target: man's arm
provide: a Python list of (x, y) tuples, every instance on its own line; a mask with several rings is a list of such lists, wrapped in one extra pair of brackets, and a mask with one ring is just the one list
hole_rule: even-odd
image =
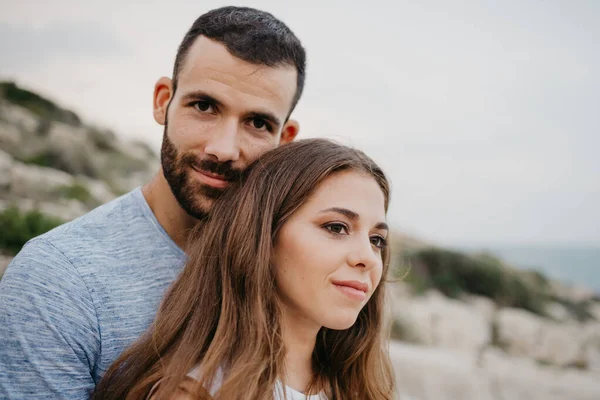
[(92, 374), (100, 349), (100, 335), (95, 308), (85, 283), (72, 264), (61, 251), (42, 237), (29, 242), (9, 265), (0, 284), (0, 398), (7, 399), (88, 399), (95, 385)]

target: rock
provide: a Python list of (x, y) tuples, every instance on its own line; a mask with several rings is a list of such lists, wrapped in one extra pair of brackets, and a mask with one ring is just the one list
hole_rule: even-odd
[(125, 192), (129, 191), (149, 181), (154, 174), (158, 169), (159, 165), (157, 161), (155, 170), (149, 170), (145, 171), (135, 172), (128, 176), (113, 176), (111, 181), (122, 191)]
[(389, 295), (390, 295), (391, 299), (394, 303), (399, 305), (411, 300), (414, 296), (412, 288), (407, 283), (403, 282), (396, 282), (387, 286)]
[(497, 307), (495, 303), (490, 299), (486, 297), (473, 295), (468, 295), (464, 297), (464, 301), (471, 306), (473, 310), (485, 318), (488, 323), (492, 323), (494, 319), (495, 314)]
[(42, 202), (37, 204), (35, 208), (45, 215), (53, 217), (66, 222), (74, 219), (84, 214), (89, 211), (81, 202), (74, 199), (70, 199), (68, 200), (64, 200), (58, 203), (52, 202)]
[(99, 178), (101, 170), (93, 143), (89, 141), (86, 133), (86, 129), (82, 127), (78, 128), (62, 123), (55, 122), (49, 130), (47, 142), (48, 146), (46, 151), (50, 154), (52, 154), (55, 161), (53, 166), (74, 175), (85, 175), (92, 178)]
[(590, 323), (587, 323), (582, 330), (584, 344), (583, 349), (583, 363), (588, 370), (596, 373), (600, 372), (600, 322), (594, 322)]
[(540, 339), (534, 351), (534, 357), (538, 360), (559, 366), (567, 366), (577, 364), (581, 358), (581, 353), (583, 346), (581, 331), (581, 327), (576, 323), (567, 323), (559, 324), (552, 322), (545, 322), (542, 326)]
[(586, 347), (584, 354), (585, 368), (591, 372), (600, 373), (600, 345), (597, 344)]
[(394, 367), (398, 390), (403, 395), (420, 400), (495, 400), (490, 394), (484, 371), (477, 367), (475, 359), (472, 355), (456, 350), (424, 347), (395, 342), (390, 345), (390, 356)]
[(596, 375), (585, 371), (567, 370), (555, 367), (543, 366), (528, 358), (511, 356), (497, 348), (488, 348), (482, 353), (479, 364), (475, 357), (461, 351), (437, 348), (431, 348), (395, 342), (390, 345), (390, 355), (394, 368), (399, 393), (421, 400), (497, 400), (596, 400), (600, 398), (600, 386)]
[(594, 290), (582, 286), (576, 285), (568, 285), (563, 283), (559, 281), (551, 281), (551, 287), (552, 291), (557, 297), (569, 300), (574, 303), (578, 303), (588, 301), (595, 298), (596, 294)]
[(497, 344), (511, 355), (528, 357), (557, 366), (565, 366), (576, 365), (581, 362), (584, 345), (584, 338), (581, 332), (581, 327), (579, 323), (571, 322), (559, 323), (543, 318), (524, 310), (507, 308), (497, 312), (496, 322)]
[(566, 307), (561, 304), (556, 302), (551, 302), (546, 308), (546, 312), (548, 316), (557, 321), (562, 322), (569, 320), (572, 317)]
[(594, 302), (589, 305), (588, 309), (591, 315), (598, 321), (600, 321), (600, 303), (598, 302)]
[(116, 197), (111, 188), (105, 182), (98, 180), (91, 179), (84, 176), (79, 176), (75, 179), (86, 187), (90, 194), (94, 203), (97, 205), (103, 204), (112, 200)]
[[(10, 189), (10, 183), (11, 181), (10, 172), (13, 162), (13, 158), (9, 154), (5, 152), (0, 149), (0, 193), (5, 193)], [(0, 194), (0, 198), (2, 195)]]
[(0, 202), (0, 211), (10, 206), (15, 205), (23, 212), (27, 212), (37, 210), (47, 216), (55, 218), (64, 222), (69, 221), (86, 213), (88, 210), (82, 203), (74, 199), (62, 199), (56, 202), (52, 202), (36, 201), (32, 199), (19, 199), (19, 202), (10, 201)]
[(0, 255), (0, 278), (1, 278), (9, 264), (13, 257), (10, 256)]
[(58, 189), (65, 186), (71, 186), (74, 182), (74, 178), (68, 173), (50, 168), (31, 165), (16, 162), (12, 165), (10, 178), (11, 184), (11, 195), (15, 198), (21, 198), (44, 201), (59, 198)]
[(496, 339), (498, 345), (512, 355), (534, 357), (536, 347), (541, 337), (541, 331), (543, 322), (542, 318), (528, 311), (512, 308), (505, 308), (499, 310), (496, 314), (495, 324), (496, 328)]
[(25, 108), (4, 101), (0, 101), (0, 118), (12, 126), (16, 127), (19, 131), (34, 132), (39, 124), (39, 118)]
[(421, 343), (443, 347), (471, 351), (477, 351), (491, 342), (491, 327), (484, 316), (462, 301), (449, 299), (435, 291), (429, 291), (426, 296), (418, 297), (413, 299), (396, 312), (395, 316), (414, 331)]
[(18, 129), (13, 125), (7, 123), (0, 120), (0, 148), (9, 150), (10, 151), (18, 151), (20, 144), (21, 139), (21, 135)]
[[(0, 148), (13, 159), (0, 158), (0, 189), (3, 189), (0, 198), (18, 201), (23, 198), (30, 198), (37, 201), (51, 202), (62, 196), (49, 189), (55, 186), (69, 186), (83, 181), (91, 196), (90, 201), (84, 200), (89, 209), (113, 199), (116, 194), (122, 194), (147, 182), (159, 168), (159, 159), (150, 147), (142, 142), (128, 142), (120, 140), (110, 131), (76, 122), (59, 118), (71, 113), (57, 106), (60, 113), (42, 118), (25, 108), (15, 105), (0, 98)], [(39, 169), (32, 169), (42, 165), (62, 172), (54, 173), (44, 173)], [(89, 197), (76, 188), (71, 188), (70, 193), (80, 194), (78, 198)], [(72, 175), (71, 179), (60, 179), (57, 175), (63, 172)], [(39, 179), (31, 175), (38, 172), (42, 173)], [(39, 194), (34, 188), (40, 183)], [(6, 173), (10, 162), (11, 174)], [(25, 167), (17, 161), (27, 162)], [(25, 182), (19, 181), (25, 176)]]
[(511, 356), (496, 348), (489, 348), (482, 354), (482, 367), (486, 372), (485, 376), (487, 377), (490, 390), (494, 395), (494, 399), (517, 400), (544, 400), (548, 399), (561, 400), (590, 400), (600, 398), (600, 387), (595, 376), (587, 372), (567, 370), (555, 367), (537, 365), (532, 359)]

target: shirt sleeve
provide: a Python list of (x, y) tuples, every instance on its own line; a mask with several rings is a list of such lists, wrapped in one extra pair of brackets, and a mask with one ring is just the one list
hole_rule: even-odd
[(0, 283), (0, 398), (7, 399), (41, 398), (46, 399), (88, 399), (95, 386), (93, 373), (100, 351), (100, 332), (95, 308), (87, 286), (73, 265), (62, 252), (45, 239), (37, 238), (27, 244), (9, 265)]

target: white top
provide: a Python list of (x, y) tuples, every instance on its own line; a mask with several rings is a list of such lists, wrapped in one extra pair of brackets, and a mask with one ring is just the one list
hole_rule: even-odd
[[(321, 393), (308, 396), (300, 392), (299, 392), (288, 386), (284, 387), (281, 381), (277, 381), (276, 384), (273, 395), (274, 400), (327, 400), (326, 396)], [(222, 379), (222, 371), (220, 370), (216, 373), (215, 382), (209, 391), (211, 395), (214, 395), (220, 386)], [(201, 375), (199, 366), (188, 373), (187, 376), (196, 380), (199, 380)]]

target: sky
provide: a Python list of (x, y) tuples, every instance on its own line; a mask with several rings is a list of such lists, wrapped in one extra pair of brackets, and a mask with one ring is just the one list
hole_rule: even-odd
[(240, 3), (174, 0), (148, 4), (124, 1), (0, 1), (0, 79), (11, 79), (74, 110), (87, 122), (111, 129), (122, 137), (145, 140), (158, 152), (163, 130), (152, 118), (152, 94), (155, 81), (162, 76), (170, 76), (177, 46), (197, 16), (213, 8), (228, 4), (252, 6), (271, 12), (291, 27), (308, 51), (307, 86), (293, 117), (301, 123), (300, 137), (327, 137), (361, 148), (384, 168), (392, 182), (392, 200), (388, 218), (393, 228), (441, 245), (545, 244), (600, 245), (600, 71), (600, 1), (379, 1), (359, 2), (322, 0), (318, 1), (286, 2), (269, 0)]

